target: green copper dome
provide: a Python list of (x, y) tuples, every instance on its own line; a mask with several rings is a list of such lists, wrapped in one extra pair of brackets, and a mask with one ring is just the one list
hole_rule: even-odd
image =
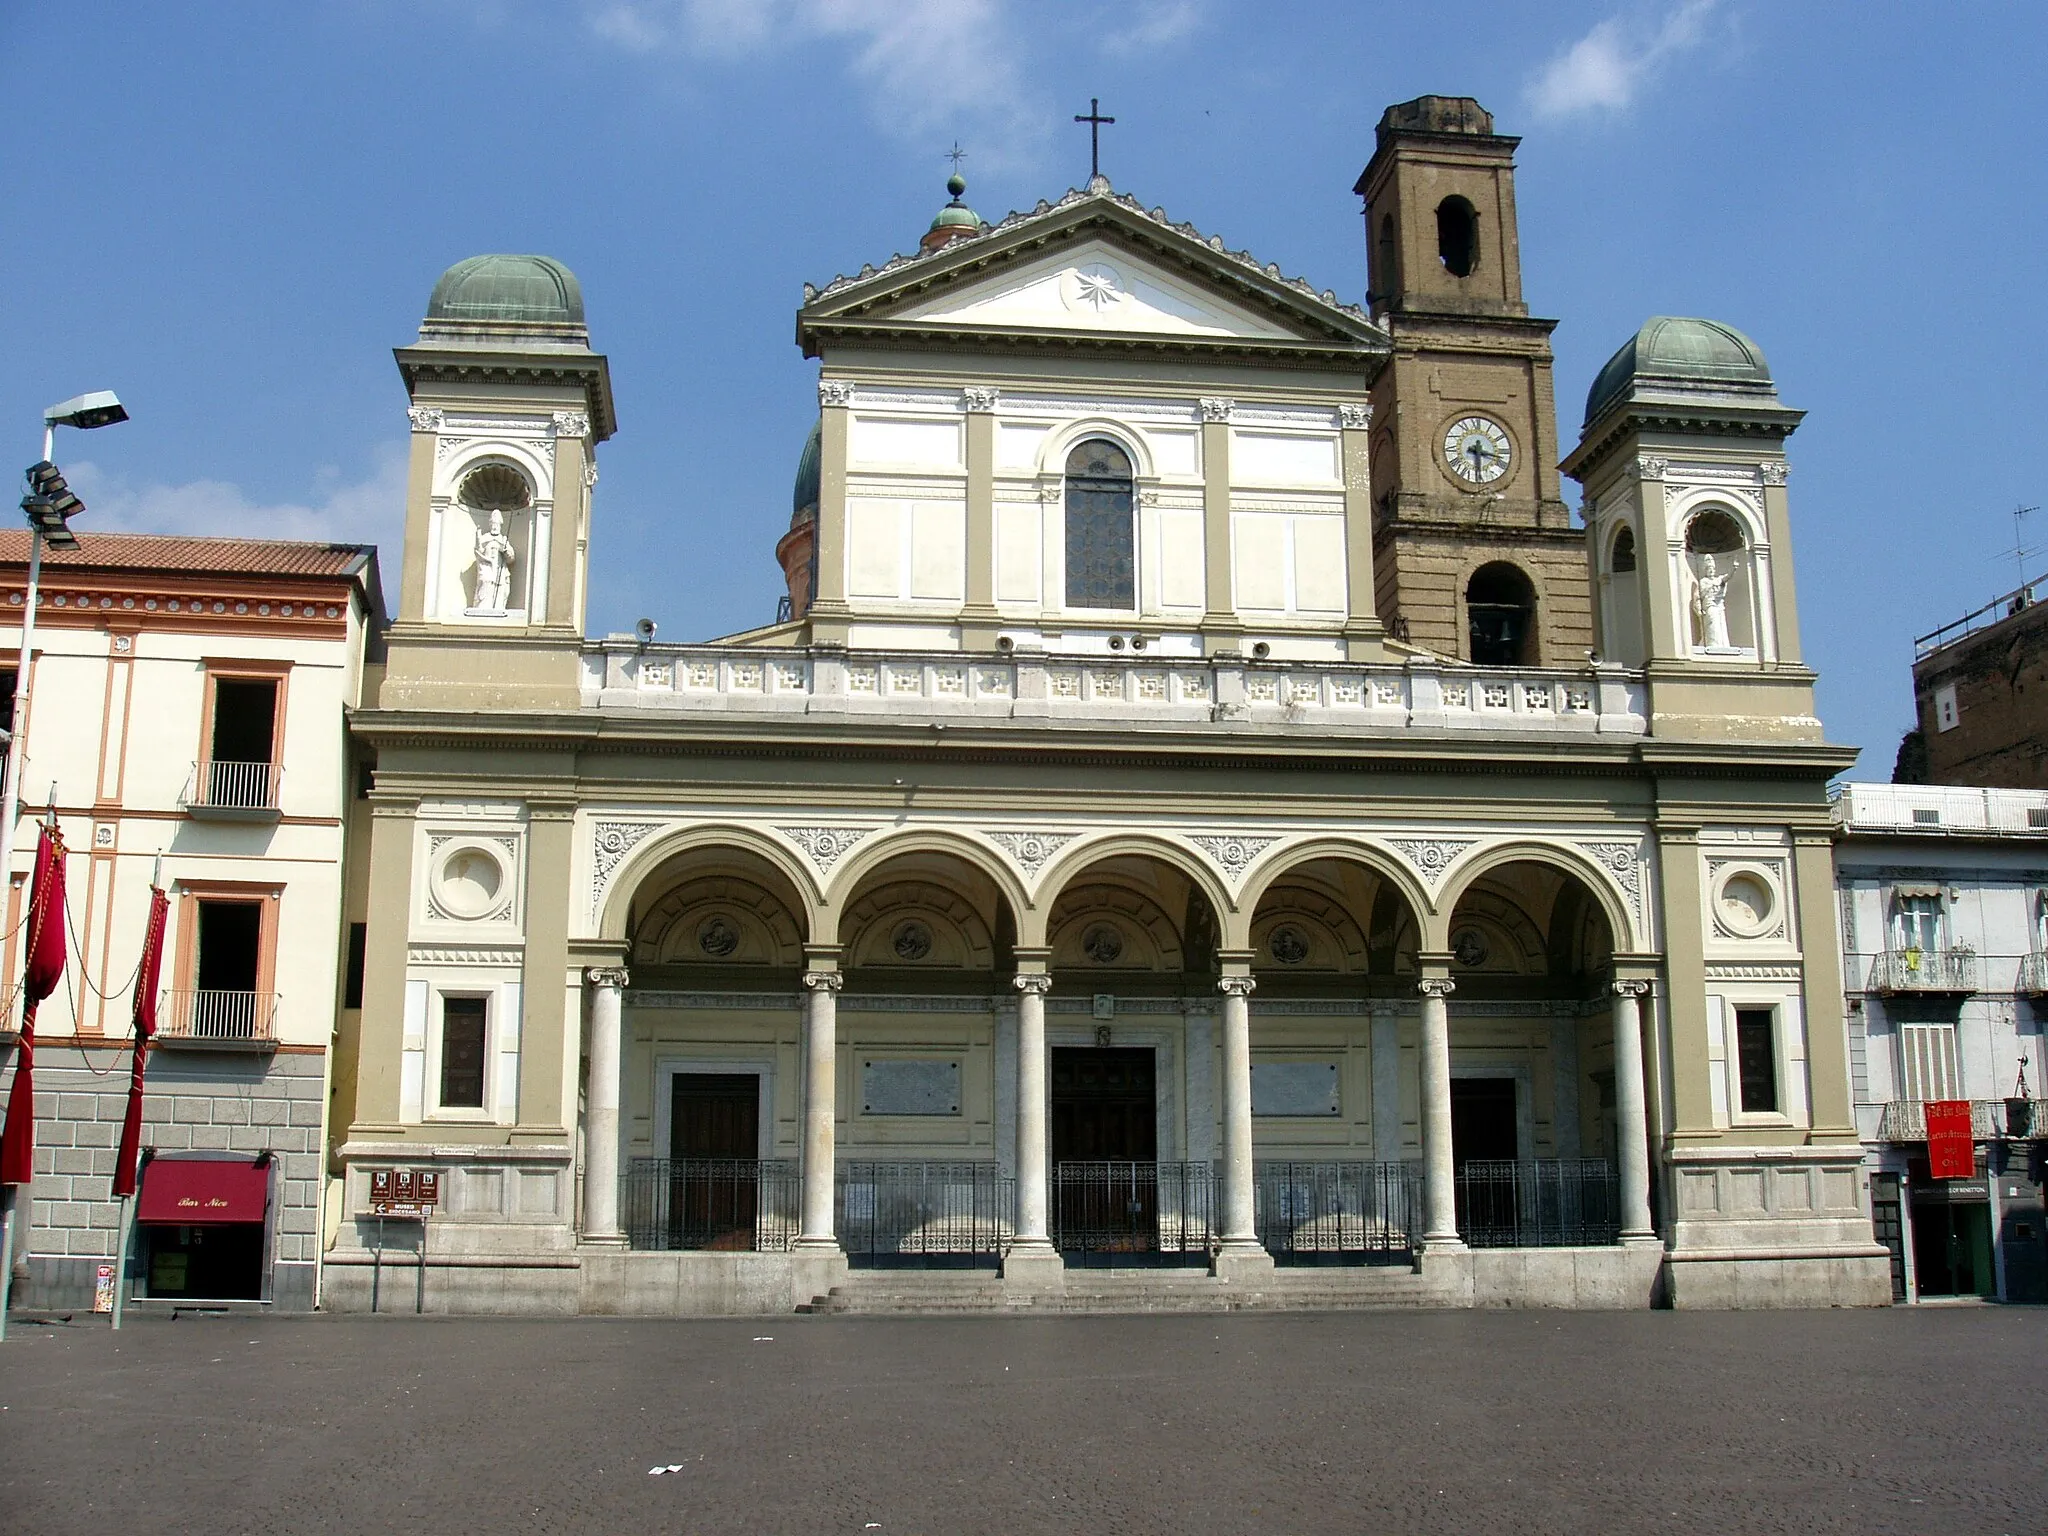
[(946, 187), (952, 200), (940, 210), (930, 225), (931, 232), (951, 227), (979, 229), (984, 222), (977, 213), (962, 202), (961, 198), (966, 188), (966, 181), (956, 173), (947, 180)]
[(586, 321), (579, 282), (565, 266), (545, 256), (496, 254), (471, 257), (448, 268), (435, 285), (425, 319), (503, 324), (583, 325)]
[(1602, 368), (1588, 394), (1585, 419), (1590, 424), (1639, 380), (1684, 388), (1719, 387), (1746, 393), (1772, 389), (1772, 379), (1762, 351), (1751, 339), (1733, 328), (1706, 319), (1662, 316), (1650, 319)]
[(822, 420), (812, 426), (801, 453), (794, 486), (792, 527), (814, 519), (821, 491)]

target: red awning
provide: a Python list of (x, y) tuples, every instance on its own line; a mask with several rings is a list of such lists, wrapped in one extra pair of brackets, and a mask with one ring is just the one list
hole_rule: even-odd
[(191, 1224), (258, 1222), (265, 1220), (270, 1167), (267, 1163), (158, 1157), (148, 1163), (140, 1192), (137, 1220), (142, 1223)]

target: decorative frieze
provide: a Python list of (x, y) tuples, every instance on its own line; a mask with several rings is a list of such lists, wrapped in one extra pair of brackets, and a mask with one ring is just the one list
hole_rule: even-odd
[(1643, 919), (1642, 852), (1640, 843), (1633, 841), (1601, 841), (1583, 841), (1577, 845), (1611, 875), (1627, 896), (1632, 913), (1639, 927)]
[(591, 906), (594, 915), (612, 873), (634, 846), (659, 828), (656, 823), (599, 821), (594, 824), (593, 875)]
[(1022, 831), (1000, 831), (987, 833), (990, 839), (1004, 849), (1029, 877), (1035, 877), (1044, 864), (1076, 837), (1075, 832), (1053, 833)]
[(1246, 868), (1263, 852), (1278, 840), (1275, 836), (1219, 835), (1195, 835), (1191, 840), (1221, 866), (1233, 882), (1240, 878)]
[(797, 826), (776, 829), (805, 852), (822, 876), (851, 849), (876, 829), (870, 827)]
[(1433, 887), (1439, 882), (1445, 872), (1477, 840), (1448, 838), (1397, 838), (1388, 840), (1422, 875), (1426, 883)]

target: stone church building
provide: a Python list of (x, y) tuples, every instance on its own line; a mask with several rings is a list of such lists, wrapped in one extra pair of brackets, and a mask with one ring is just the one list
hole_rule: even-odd
[[(1749, 339), (1707, 320), (1652, 319), (1600, 372), (1570, 453), (1557, 442), (1548, 332), (1522, 297), (1510, 137), (1472, 100), (1428, 97), (1387, 110), (1363, 176), (1369, 303), (1362, 309), (1115, 190), (1103, 179), (990, 225), (953, 194), (914, 252), (805, 291), (796, 326), (820, 401), (777, 559), (789, 593), (780, 623), (702, 644), (584, 635), (597, 450), (615, 431), (613, 392), (572, 275), (543, 257), (479, 256), (442, 276), (415, 343), (397, 349), (414, 431), (401, 591), (384, 670), (354, 724), (368, 789), (363, 1008), (344, 1017), (326, 1303), (412, 1305), (418, 1231), (372, 1214), (393, 1172), (438, 1174), (421, 1297), (429, 1310), (675, 1313), (887, 1306), (1317, 1305), (1388, 1299), (1594, 1306), (1886, 1303), (1852, 1112), (1824, 786), (1854, 755), (1824, 742), (1798, 637), (1784, 443), (1798, 423)], [(1584, 522), (1563, 501), (1560, 470), (1584, 486)]]

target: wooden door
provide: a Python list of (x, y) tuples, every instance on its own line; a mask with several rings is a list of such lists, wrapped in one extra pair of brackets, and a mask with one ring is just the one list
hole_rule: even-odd
[(678, 1074), (672, 1080), (670, 1139), (670, 1201), (669, 1244), (670, 1248), (744, 1250), (754, 1247), (758, 1199), (759, 1076), (752, 1074)]
[(1078, 1250), (1126, 1253), (1152, 1251), (1158, 1245), (1157, 1124), (1154, 1052), (1148, 1048), (1055, 1048), (1051, 1053), (1051, 1148), (1059, 1194), (1057, 1214), (1063, 1246)]

